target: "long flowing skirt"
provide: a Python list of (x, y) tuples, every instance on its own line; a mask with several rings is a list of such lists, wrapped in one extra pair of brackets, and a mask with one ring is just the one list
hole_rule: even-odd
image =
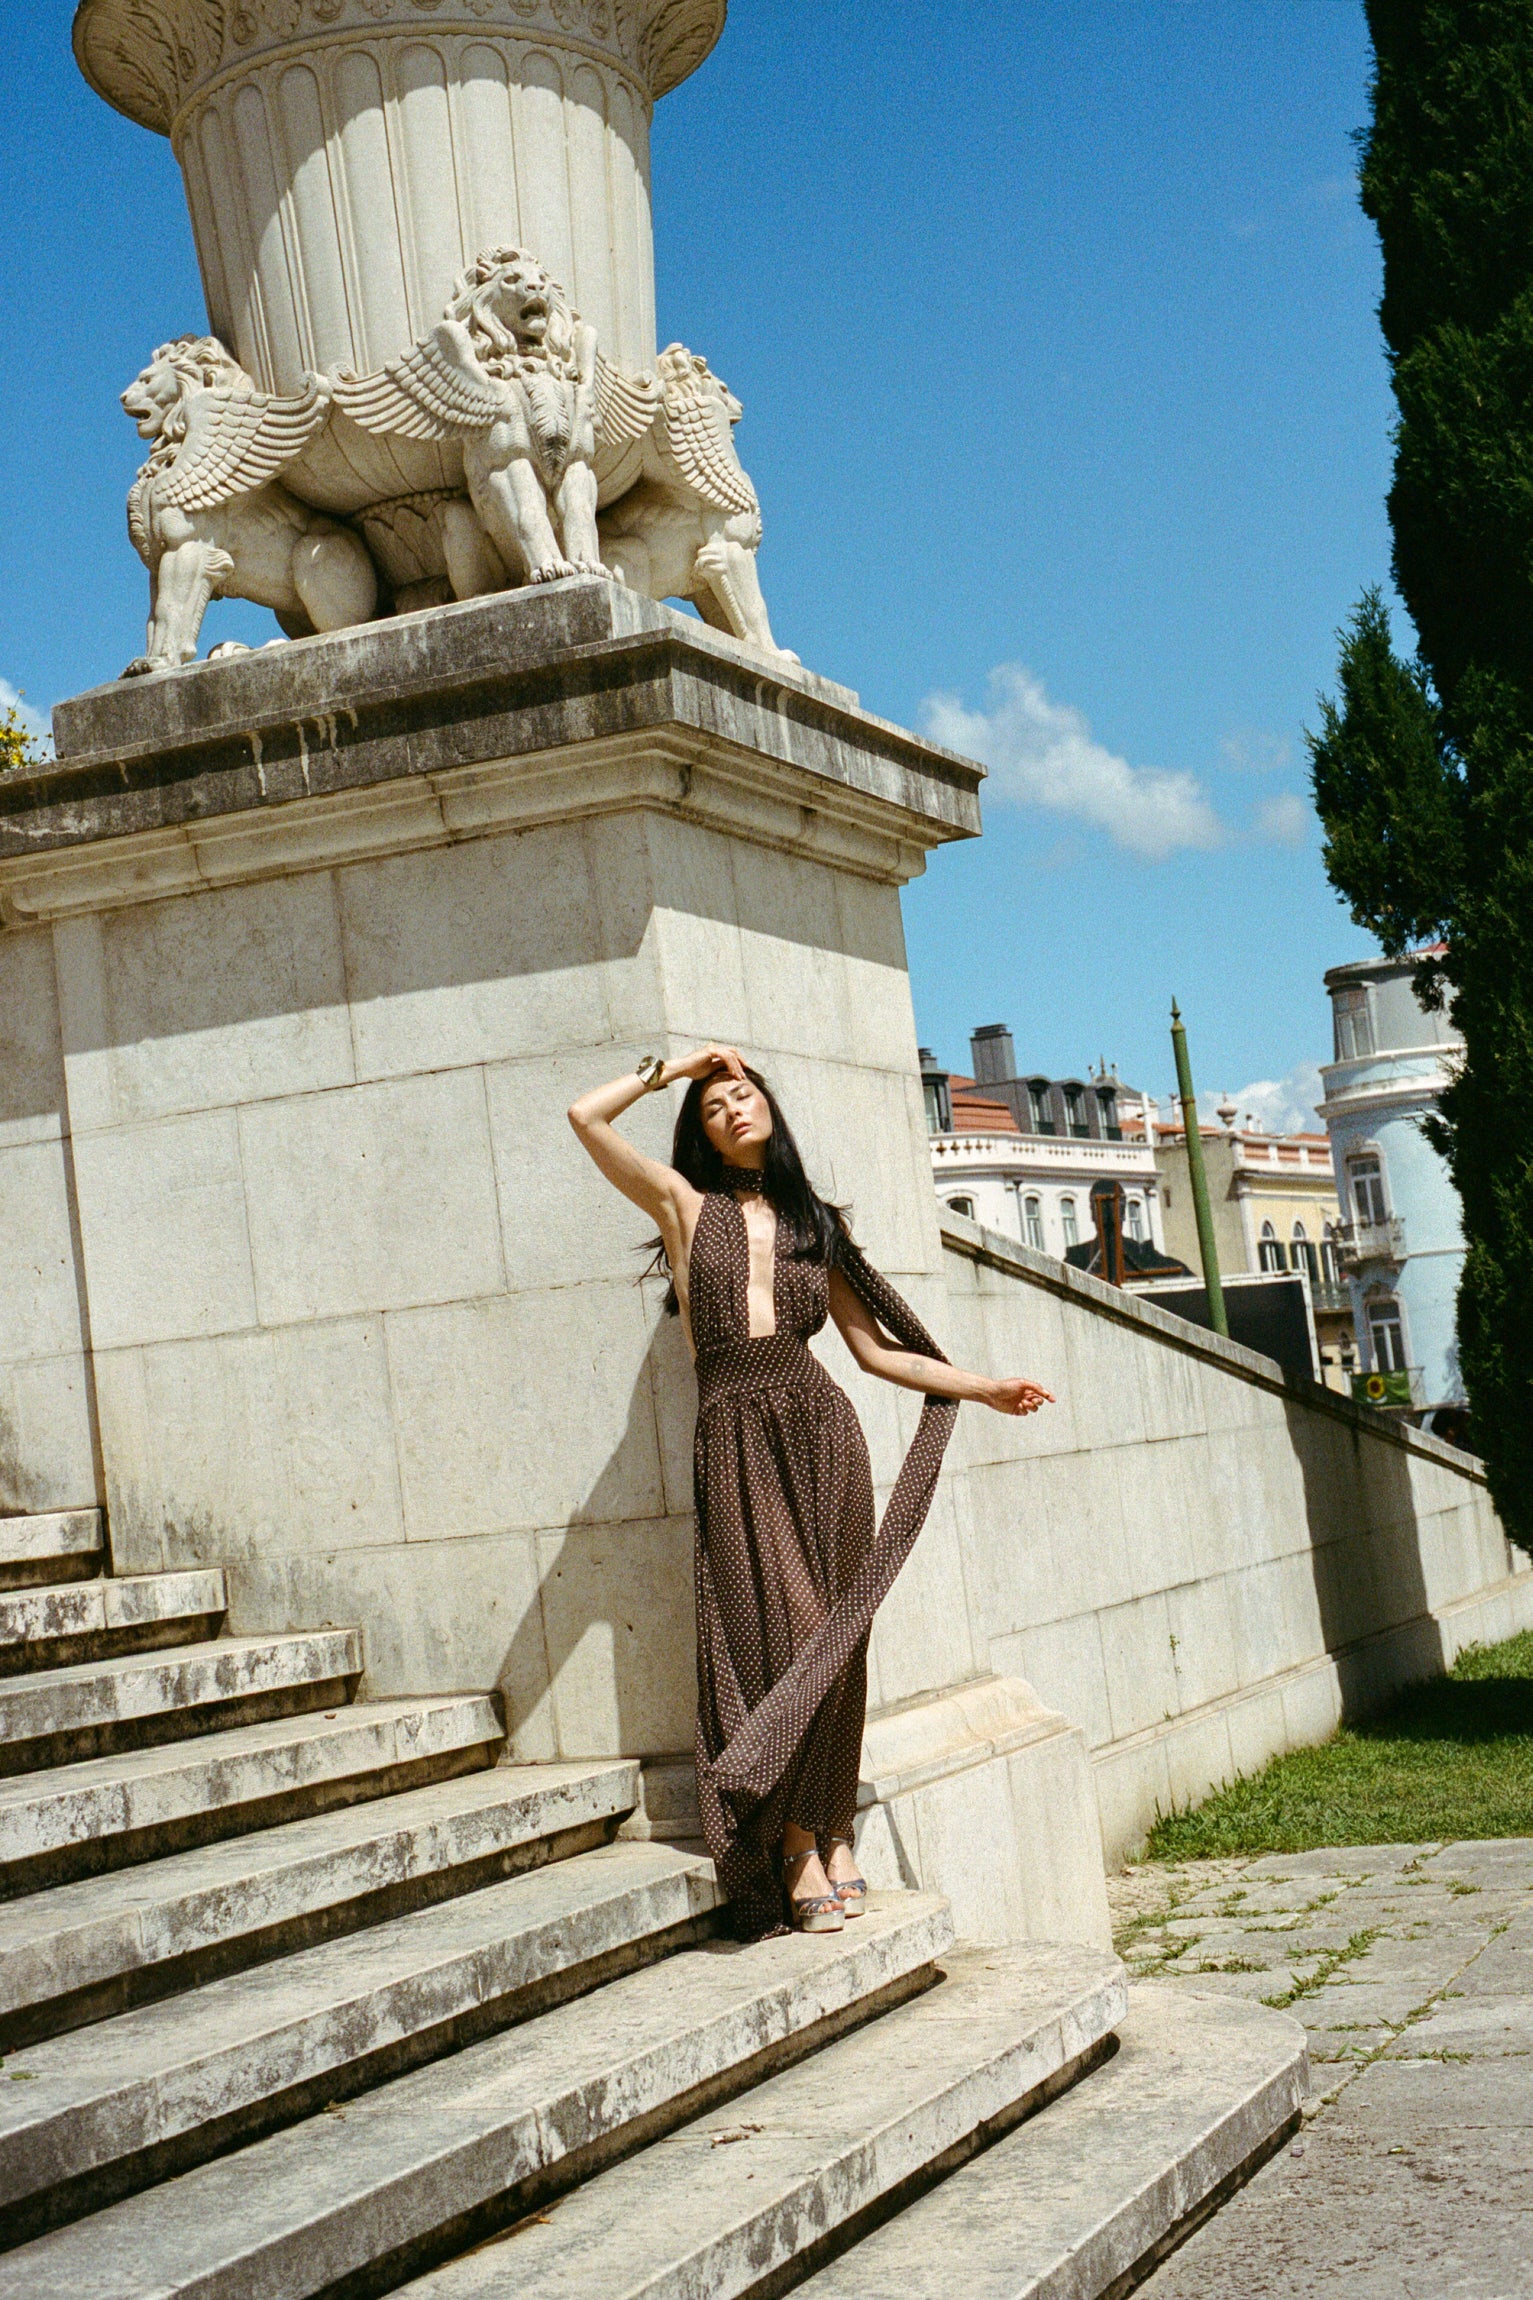
[[(699, 1410), (694, 1460), (697, 1513), (698, 1791), (704, 1833), (742, 1938), (776, 1929), (785, 1915), (776, 1854), (788, 1822), (824, 1836), (852, 1834), (865, 1705), (867, 1644), (872, 1621), (925, 1522), (957, 1413), (956, 1401), (928, 1395), (877, 1532), (867, 1445), (852, 1405), (797, 1333), (718, 1341), (698, 1352)], [(837, 1266), (879, 1323), (902, 1349), (941, 1360), (938, 1346), (905, 1302), (846, 1236), (838, 1245)], [(742, 1306), (745, 1274), (735, 1272)]]
[(814, 1649), (836, 1602), (851, 1586), (874, 1546), (874, 1498), (867, 1446), (852, 1403), (800, 1340), (773, 1336), (716, 1352), (706, 1374), (695, 1444), (697, 1622), (699, 1648), (698, 1779), (704, 1831), (739, 1931), (747, 1938), (770, 1928), (782, 1915), (781, 1893), (771, 1865), (787, 1823), (818, 1837), (852, 1836), (866, 1698), (866, 1628), (825, 1690), (806, 1678), (799, 1698), (787, 1703), (739, 1781), (723, 1782), (716, 1771), (725, 1752), (772, 1692)]

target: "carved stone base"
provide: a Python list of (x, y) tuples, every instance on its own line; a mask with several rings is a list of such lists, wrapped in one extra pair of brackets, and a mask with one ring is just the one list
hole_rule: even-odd
[[(933, 1698), (921, 1698), (869, 1721), (864, 1740), (857, 1829), (858, 1862), (874, 1889), (930, 1887), (936, 1879), (953, 1904), (955, 1925), (963, 1940), (997, 1943), (1033, 1939), (1112, 1945), (1095, 1787), (1083, 1733), (1043, 1703), (1021, 1679), (990, 1677)], [(643, 1766), (639, 1807), (620, 1835), (688, 1846), (701, 1845), (693, 1762), (679, 1758)]]

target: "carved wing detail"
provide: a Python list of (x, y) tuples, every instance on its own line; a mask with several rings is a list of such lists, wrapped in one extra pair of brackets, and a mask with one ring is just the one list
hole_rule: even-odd
[(651, 430), (662, 403), (662, 387), (652, 375), (633, 377), (612, 366), (598, 350), (595, 365), (595, 425), (598, 450), (613, 453), (643, 438)]
[(467, 435), (490, 427), (502, 411), (502, 391), (475, 359), (467, 332), (459, 323), (447, 321), (393, 362), (365, 377), (343, 376), (333, 385), (336, 404), (362, 429), (377, 434), (434, 440)]
[(300, 454), (329, 417), (329, 387), (323, 378), (311, 377), (303, 394), (294, 397), (216, 390), (193, 393), (186, 401), (186, 435), (171, 468), (155, 487), (157, 506), (205, 511), (269, 483)]
[(755, 512), (759, 509), (757, 495), (734, 450), (729, 414), (721, 402), (711, 396), (702, 400), (688, 391), (667, 391), (664, 412), (664, 428), (670, 455), (690, 488), (706, 502), (731, 514)]

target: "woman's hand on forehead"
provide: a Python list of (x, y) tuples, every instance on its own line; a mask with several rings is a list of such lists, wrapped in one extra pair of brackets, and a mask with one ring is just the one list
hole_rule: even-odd
[(710, 1073), (722, 1071), (731, 1079), (746, 1081), (744, 1059), (735, 1047), (711, 1043), (675, 1065), (672, 1074), (700, 1079), (709, 1079)]

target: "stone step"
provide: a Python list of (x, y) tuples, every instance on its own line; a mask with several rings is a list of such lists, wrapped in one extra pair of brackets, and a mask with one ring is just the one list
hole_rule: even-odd
[(581, 1764), (505, 1765), (200, 1847), (0, 1905), (0, 2050), (8, 2050), (363, 1925), (476, 1888), (510, 1873), (596, 1845), (636, 1804), (638, 1766), (629, 1760)]
[(0, 2211), (10, 2240), (88, 2211), (256, 2134), (518, 2021), (695, 1939), (716, 1901), (711, 1864), (658, 1845), (610, 1845), (319, 1945), (8, 2056), (0, 2100)]
[(227, 1607), (225, 1580), (221, 1569), (205, 1569), (130, 1577), (77, 1580), (0, 1593), (0, 1675), (65, 1666), (77, 1661), (213, 1638)]
[[(802, 2300), (1034, 2300), (1095, 2300), (1128, 2292), (1296, 2127), (1307, 2080), (1307, 2043), (1298, 2022), (1248, 2002), (1145, 1982), (1131, 1987), (1119, 2053), (1073, 2090), (839, 2258), (795, 2286)], [(1288, 2289), (1280, 2262), (1261, 2289)], [(585, 2287), (545, 2284), (550, 2299)]]
[(929, 1895), (875, 1895), (867, 1917), (828, 1938), (787, 1935), (742, 1947), (720, 1942), (677, 1954), (487, 2040), (0, 2256), (0, 2300), (306, 2300), (335, 2288), (379, 2292), (521, 2217), (536, 2204), (925, 1986), (953, 1936), (946, 1903)]
[(173, 1852), (486, 1766), (502, 1741), (502, 1728), (494, 1702), (481, 1694), (360, 1704), (217, 1731), (190, 1743), (173, 1743), (0, 1779), (0, 1896), (30, 1895), (55, 1882), (91, 1876)]
[(79, 1510), (0, 1518), (0, 1589), (13, 1589), (39, 1581), (56, 1582), (100, 1573), (103, 1560), (102, 1514), (98, 1508)]
[(38, 1672), (25, 1678), (0, 1681), (0, 1774), (56, 1765), (272, 1716), (343, 1703), (362, 1668), (361, 1632), (345, 1629), (217, 1639), (152, 1656), (131, 1656)]
[(1033, 1944), (1002, 1949), (962, 1949), (944, 1960), (940, 1985), (595, 2178), (532, 2223), (409, 2284), (409, 2300), (506, 2300), (520, 2294), (575, 2300), (728, 2300), (759, 2292), (807, 2254), (852, 2240), (859, 2226), (922, 2184), (930, 2184), (1078, 2079), (1104, 2051), (1125, 2010), (1124, 1975), (1115, 1957), (1090, 1949)]

